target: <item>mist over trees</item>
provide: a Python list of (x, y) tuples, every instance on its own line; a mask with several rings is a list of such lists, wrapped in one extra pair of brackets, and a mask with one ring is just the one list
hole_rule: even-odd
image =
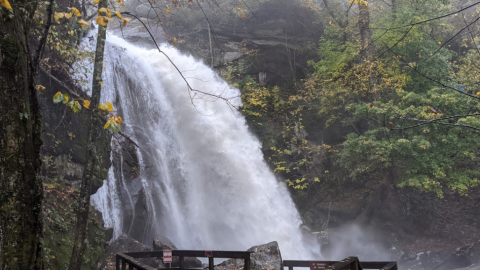
[[(245, 84), (244, 102), (246, 114), (263, 125), (269, 119), (283, 114), (283, 145), (279, 143), (266, 150), (277, 171), (285, 175), (290, 185), (301, 189), (320, 181), (342, 181), (349, 179), (356, 181), (379, 181), (387, 185), (412, 186), (427, 192), (435, 192), (440, 198), (446, 188), (466, 195), (469, 189), (478, 185), (478, 171), (475, 165), (478, 161), (478, 92), (475, 63), (478, 56), (478, 1), (305, 1), (304, 2), (320, 6), (324, 31), (319, 43), (318, 60), (311, 60), (312, 74), (305, 79), (303, 84), (292, 87), (274, 88), (262, 95), (262, 90)], [(266, 132), (261, 126), (256, 128), (261, 132)], [(324, 166), (320, 168), (316, 165), (323, 162)]]

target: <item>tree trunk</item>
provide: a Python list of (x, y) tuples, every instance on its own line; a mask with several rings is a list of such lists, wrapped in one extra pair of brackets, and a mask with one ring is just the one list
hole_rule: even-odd
[(368, 5), (364, 3), (359, 3), (359, 21), (358, 23), (361, 40), (362, 53), (365, 60), (370, 61), (372, 60), (374, 50), (372, 42), (372, 33), (370, 27), (370, 21), (369, 10)]
[[(94, 65), (91, 102), (90, 106), (91, 110), (86, 116), (89, 124), (87, 131), (86, 154), (86, 159), (87, 163), (82, 178), (77, 213), (77, 217), (74, 244), (68, 270), (80, 270), (83, 261), (83, 257), (86, 245), (89, 212), (90, 208), (90, 200), (93, 180), (95, 169), (99, 164), (101, 157), (96, 145), (96, 141), (101, 133), (100, 127), (103, 126), (100, 122), (98, 105), (100, 101), (102, 81), (104, 50), (106, 38), (106, 27), (99, 25), (98, 30), (97, 41)], [(103, 7), (107, 7), (107, 0), (102, 0), (99, 4), (99, 9)]]
[(34, 3), (20, 0), (11, 3), (13, 9), (13, 13), (0, 6), (0, 269), (6, 270), (33, 269), (43, 269), (43, 248), (41, 243), (43, 231), (42, 212), (43, 189), (41, 180), (36, 176), (41, 163), (39, 157), (41, 143), (40, 130), (41, 122), (33, 75), (36, 67), (32, 64), (27, 39), (29, 32), (30, 19), (35, 9)]

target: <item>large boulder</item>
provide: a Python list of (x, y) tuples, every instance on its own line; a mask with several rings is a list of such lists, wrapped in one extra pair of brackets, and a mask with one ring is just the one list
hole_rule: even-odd
[(166, 237), (162, 236), (155, 236), (153, 240), (153, 250), (177, 250), (177, 248), (173, 242)]
[[(99, 269), (104, 270), (110, 269), (114, 269), (116, 260), (115, 256), (117, 253), (138, 252), (148, 251), (152, 251), (152, 249), (137, 241), (124, 235), (123, 235), (106, 247), (105, 253), (102, 256), (99, 261)], [(153, 258), (143, 258), (137, 260), (147, 265), (154, 267), (158, 267), (161, 265)]]
[[(282, 270), (283, 268), (281, 253), (277, 242), (274, 241), (263, 245), (254, 246), (247, 250), (252, 252), (250, 257), (251, 261), (250, 270)], [(244, 263), (242, 259), (230, 259), (220, 264), (215, 266), (215, 270), (230, 270), (243, 269)]]

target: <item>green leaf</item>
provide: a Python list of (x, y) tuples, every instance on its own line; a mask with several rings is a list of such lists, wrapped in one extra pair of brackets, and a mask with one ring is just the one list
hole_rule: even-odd
[(108, 128), (114, 133), (118, 133), (120, 130), (120, 126), (114, 123), (111, 123)]

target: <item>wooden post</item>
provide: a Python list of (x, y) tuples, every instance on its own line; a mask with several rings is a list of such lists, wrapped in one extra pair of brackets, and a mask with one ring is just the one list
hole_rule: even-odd
[(244, 262), (244, 270), (250, 270), (250, 254), (248, 254), (248, 257), (245, 257)]
[(179, 256), (179, 268), (182, 269), (184, 268), (184, 256)]
[(214, 260), (213, 256), (212, 256), (208, 258), (209, 260), (209, 270), (214, 270)]

